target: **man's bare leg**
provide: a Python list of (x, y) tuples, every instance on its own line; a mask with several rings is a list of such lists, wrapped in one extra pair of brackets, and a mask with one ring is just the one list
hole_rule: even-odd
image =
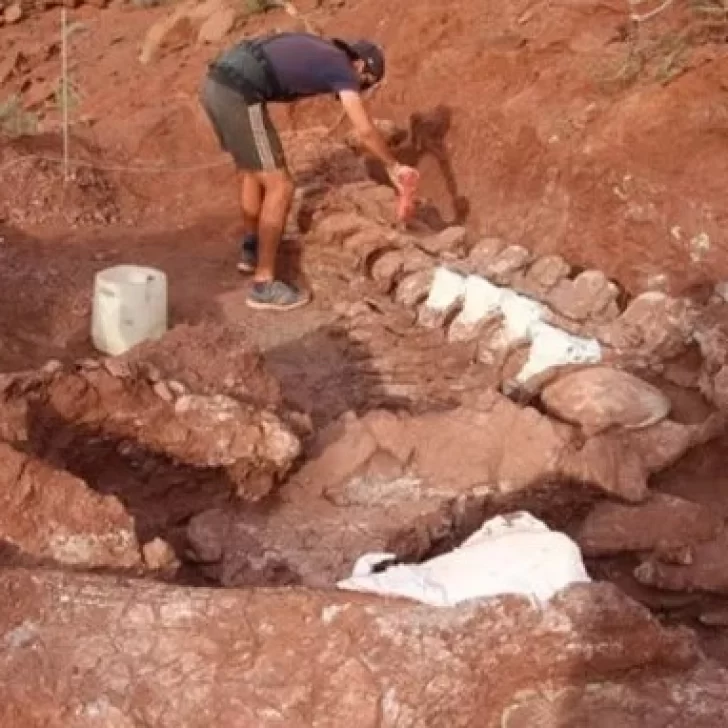
[(240, 171), (239, 176), (241, 187), (241, 208), (243, 223), (243, 237), (238, 268), (241, 272), (250, 273), (254, 271), (257, 265), (258, 249), (258, 234), (259, 222), (264, 192), (263, 186), (253, 172)]
[(261, 172), (257, 174), (257, 179), (264, 191), (258, 226), (259, 244), (258, 264), (255, 273), (255, 282), (263, 282), (275, 280), (275, 268), (277, 253), (293, 199), (294, 189), (293, 181), (286, 170), (278, 170), (269, 172)]
[(304, 305), (310, 300), (308, 295), (276, 279), (276, 260), (278, 250), (294, 195), (294, 184), (287, 170), (281, 169), (273, 171), (257, 172), (256, 177), (263, 189), (263, 199), (258, 226), (258, 257), (255, 271), (253, 290), (248, 299), (248, 305), (254, 308), (288, 310)]
[(257, 178), (255, 174), (251, 172), (240, 172), (239, 174), (241, 185), (241, 205), (243, 221), (243, 230), (245, 235), (257, 235), (259, 221), (263, 199), (263, 186)]

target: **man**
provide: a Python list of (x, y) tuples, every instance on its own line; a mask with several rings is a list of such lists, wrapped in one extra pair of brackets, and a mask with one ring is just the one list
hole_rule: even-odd
[(280, 140), (267, 111), (267, 103), (286, 103), (309, 97), (332, 94), (337, 96), (366, 149), (383, 163), (393, 183), (399, 188), (417, 173), (412, 169), (398, 164), (364, 108), (360, 92), (378, 83), (384, 77), (385, 63), (381, 48), (368, 41), (345, 42), (338, 39), (328, 40), (309, 33), (281, 33), (243, 41), (219, 56), (210, 66), (201, 91), (201, 101), (223, 148), (233, 157), (242, 183), (241, 197), (244, 233), (238, 269), (254, 274), (252, 290), (247, 300), (248, 306), (258, 309), (289, 310), (307, 304), (309, 295), (275, 278), (276, 255), (293, 198), (294, 185), (286, 164)]

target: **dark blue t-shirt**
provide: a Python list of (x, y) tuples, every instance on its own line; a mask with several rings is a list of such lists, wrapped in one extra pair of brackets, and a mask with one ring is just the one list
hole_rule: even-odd
[(345, 52), (330, 42), (314, 35), (302, 33), (287, 33), (276, 36), (265, 42), (263, 48), (283, 89), (295, 96), (302, 97), (337, 93), (348, 90), (358, 91), (360, 87), (358, 76)]
[[(305, 33), (283, 33), (269, 37), (256, 43), (268, 59), (270, 69), (274, 74), (286, 100), (338, 93), (347, 90), (360, 91), (360, 80), (346, 53), (333, 43), (314, 35)], [(285, 99), (276, 97), (281, 95), (270, 88), (259, 62), (251, 57), (247, 40), (226, 51), (214, 64), (219, 73), (219, 80), (231, 82), (233, 86), (240, 86), (242, 91), (253, 91), (254, 96), (259, 94), (264, 100), (279, 101)]]

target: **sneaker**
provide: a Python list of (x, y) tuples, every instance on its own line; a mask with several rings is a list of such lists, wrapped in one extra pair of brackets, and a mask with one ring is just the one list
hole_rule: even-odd
[(273, 281), (269, 282), (255, 282), (246, 302), (249, 307), (254, 309), (286, 311), (295, 309), (306, 305), (310, 300), (310, 295), (300, 291), (289, 285), (280, 281)]
[(254, 272), (257, 265), (257, 243), (250, 243), (244, 240), (242, 240), (240, 248), (240, 257), (236, 268), (243, 273), (250, 273)]

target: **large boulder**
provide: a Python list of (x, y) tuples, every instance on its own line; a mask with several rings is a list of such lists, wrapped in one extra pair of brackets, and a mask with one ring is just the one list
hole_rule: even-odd
[(595, 367), (567, 374), (545, 388), (541, 395), (547, 411), (563, 420), (581, 426), (588, 434), (595, 434), (614, 427), (628, 429), (641, 429), (657, 423), (669, 415), (671, 407), (670, 399), (657, 388), (623, 371), (605, 367)]
[(635, 552), (678, 548), (709, 540), (717, 535), (722, 525), (721, 519), (704, 506), (678, 497), (655, 493), (644, 504), (630, 505), (606, 501), (598, 503), (585, 519), (576, 532), (575, 538), (586, 555), (600, 556), (626, 552)]
[(602, 341), (620, 352), (628, 353), (646, 363), (655, 363), (680, 354), (691, 341), (696, 321), (696, 308), (686, 299), (676, 299), (658, 291), (648, 291), (634, 298), (626, 309), (617, 319), (601, 328), (598, 335)]
[(109, 366), (73, 371), (58, 371), (40, 378), (30, 392), (14, 387), (5, 395), (7, 407), (14, 420), (2, 423), (2, 429), (13, 434), (17, 440), (30, 439), (36, 451), (71, 463), (90, 443), (108, 443), (111, 448), (141, 459), (162, 458), (196, 468), (220, 471), (241, 497), (256, 499), (265, 495), (289, 470), (301, 451), (300, 441), (290, 428), (273, 412), (226, 395), (206, 395), (189, 393), (179, 382), (161, 380), (154, 382), (129, 372), (120, 361), (110, 360)]
[[(384, 489), (390, 488), (394, 498), (404, 476), (414, 480), (417, 484), (408, 486), (409, 497), (445, 499), (468, 497), (524, 498), (546, 485), (577, 498), (575, 486), (587, 486), (583, 492), (593, 488), (620, 499), (635, 502), (643, 501), (648, 495), (647, 482), (649, 475), (671, 464), (690, 447), (716, 435), (720, 428), (711, 421), (691, 426), (665, 421), (645, 430), (602, 433), (585, 440), (576, 428), (545, 416), (533, 408), (519, 406), (506, 397), (491, 391), (469, 406), (415, 416), (386, 416), (372, 411), (360, 419), (350, 418), (331, 429), (317, 448), (318, 455), (303, 466), (296, 477), (314, 484), (331, 499), (345, 501), (355, 489), (361, 499), (360, 472), (383, 454), (394, 457), (400, 470), (397, 474), (390, 472), (376, 492), (375, 498), (384, 498)], [(379, 432), (371, 428), (376, 419)]]
[(608, 584), (570, 587), (541, 608), (515, 597), (468, 603), (455, 608), (436, 608), (342, 592), (288, 589), (216, 590), (93, 577), (79, 574), (6, 570), (0, 574), (2, 654), (0, 662), (0, 724), (28, 728), (129, 728), (136, 724), (178, 728), (303, 726), (355, 725), (359, 728), (403, 728), (427, 725), (501, 727), (505, 710), (524, 690), (599, 682), (643, 666), (674, 674), (695, 663), (698, 656), (693, 642), (682, 632), (667, 631), (645, 610)]

